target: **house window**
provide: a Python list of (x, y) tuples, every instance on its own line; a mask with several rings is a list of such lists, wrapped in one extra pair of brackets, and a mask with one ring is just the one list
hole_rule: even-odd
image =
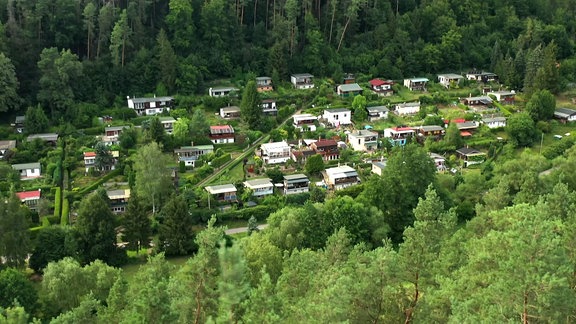
[(344, 117), (347, 117), (347, 114), (344, 114)]

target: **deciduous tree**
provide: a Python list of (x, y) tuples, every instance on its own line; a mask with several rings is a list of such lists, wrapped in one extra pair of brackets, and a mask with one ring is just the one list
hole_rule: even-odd
[(544, 121), (549, 120), (553, 118), (556, 107), (556, 100), (554, 96), (550, 91), (546, 90), (542, 90), (534, 92), (530, 98), (530, 99), (526, 105), (526, 110), (530, 115), (535, 122), (540, 121)]
[(167, 157), (163, 155), (157, 143), (154, 142), (140, 148), (135, 156), (134, 165), (134, 170), (136, 173), (135, 182), (135, 186), (138, 196), (151, 205), (154, 214), (157, 209), (168, 196), (172, 189), (171, 170), (166, 167), (170, 162)]
[(12, 62), (4, 53), (0, 53), (0, 112), (3, 112), (11, 110), (15, 110), (19, 108), (21, 103), (21, 99), (18, 94), (19, 83), (15, 72), (15, 68)]
[(25, 207), (22, 206), (20, 200), (15, 194), (11, 194), (7, 200), (0, 198), (0, 254), (2, 262), (5, 266), (21, 268), (25, 266), (26, 259), (31, 249), (28, 227), (29, 223)]
[(261, 100), (257, 88), (255, 81), (251, 80), (247, 84), (244, 91), (240, 108), (241, 108), (241, 113), (242, 119), (247, 125), (251, 130), (259, 130), (261, 126), (260, 123), (262, 118)]
[(537, 137), (537, 130), (534, 121), (528, 113), (523, 112), (515, 114), (510, 117), (507, 122), (506, 131), (509, 136), (511, 140), (515, 145), (520, 147), (524, 147), (532, 145), (535, 141)]

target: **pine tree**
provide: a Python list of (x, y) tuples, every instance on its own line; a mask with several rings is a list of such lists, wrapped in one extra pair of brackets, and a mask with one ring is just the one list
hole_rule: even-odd
[(141, 200), (134, 191), (128, 203), (127, 209), (124, 215), (124, 234), (123, 239), (127, 242), (129, 248), (138, 252), (143, 248), (147, 248), (149, 246), (151, 233), (151, 222), (144, 207), (141, 203)]
[(241, 107), (241, 113), (242, 119), (247, 125), (251, 130), (257, 130), (261, 128), (262, 111), (260, 106), (261, 102), (260, 98), (255, 81), (249, 81), (245, 89), (243, 94), (240, 109)]
[(161, 251), (165, 251), (167, 255), (184, 255), (189, 254), (196, 249), (194, 242), (193, 220), (185, 200), (181, 195), (171, 197), (164, 205), (160, 214), (159, 243), (159, 247)]

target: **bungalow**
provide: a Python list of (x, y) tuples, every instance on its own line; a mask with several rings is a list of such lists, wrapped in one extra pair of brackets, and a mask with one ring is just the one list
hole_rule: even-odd
[(271, 91), (273, 90), (272, 82), (272, 78), (264, 76), (265, 77), (256, 77), (256, 83), (258, 92), (262, 92)]
[(322, 155), (324, 161), (328, 161), (335, 160), (339, 159), (339, 151), (338, 144), (335, 140), (331, 139), (320, 139), (317, 141), (313, 142), (310, 146), (316, 154)]
[(492, 91), (487, 93), (487, 95), (492, 96), (494, 96), (499, 103), (507, 104), (509, 105), (513, 105), (515, 101), (515, 92), (513, 91)]
[(366, 109), (368, 113), (368, 117), (369, 121), (373, 121), (383, 119), (388, 119), (388, 117), (389, 109), (385, 106), (377, 106), (373, 107), (367, 107)]
[(462, 98), (462, 103), (469, 106), (483, 106), (487, 107), (492, 106), (493, 102), (492, 98), (488, 96), (481, 96), (473, 97), (471, 96), (466, 98)]
[(56, 145), (58, 138), (58, 134), (54, 133), (43, 133), (41, 134), (33, 134), (28, 136), (27, 139), (28, 142), (34, 141), (35, 139), (39, 139), (51, 145)]
[(120, 214), (125, 212), (130, 197), (131, 191), (130, 189), (121, 189), (117, 190), (108, 190), (107, 195), (110, 201), (110, 207), (111, 211), (115, 214)]
[(360, 183), (360, 179), (356, 170), (349, 166), (345, 165), (326, 169), (322, 172), (324, 180), (329, 189), (334, 190), (338, 190), (346, 188)]
[(20, 116), (16, 116), (15, 119), (14, 124), (12, 125), (15, 129), (17, 133), (22, 133), (24, 132), (25, 120), (25, 116), (21, 115)]
[(449, 73), (447, 74), (439, 74), (438, 76), (438, 82), (447, 88), (449, 88), (453, 85), (458, 85), (460, 81), (465, 78), (463, 76), (458, 74)]
[(241, 113), (241, 109), (237, 106), (230, 106), (226, 107), (220, 108), (220, 116), (225, 119), (232, 119), (239, 118)]
[(234, 87), (216, 87), (212, 88), (213, 87), (209, 88), (209, 95), (212, 97), (218, 97), (229, 96), (239, 91), (239, 89)]
[(492, 82), (496, 82), (498, 81), (498, 77), (495, 73), (487, 72), (481, 71), (483, 72), (475, 71), (471, 71), (466, 74), (466, 79), (472, 81), (477, 81), (485, 83)]
[(395, 83), (391, 80), (374, 79), (369, 81), (370, 86), (371, 90), (380, 96), (391, 96), (394, 92), (392, 88), (392, 87)]
[(474, 164), (478, 164), (484, 162), (486, 155), (486, 154), (477, 150), (472, 148), (465, 147), (457, 150), (456, 151), (456, 152), (460, 159), (464, 160), (464, 166), (467, 167)]
[(434, 162), (435, 166), (436, 166), (437, 172), (442, 172), (446, 171), (447, 168), (445, 162), (446, 162), (444, 157), (436, 153), (429, 153), (429, 155)]
[(316, 130), (316, 126), (315, 124), (318, 118), (315, 116), (311, 114), (296, 114), (292, 116), (293, 120), (293, 124), (295, 128), (300, 130), (301, 131), (307, 130), (311, 131), (315, 131)]
[(199, 145), (197, 146), (184, 146), (178, 149), (174, 149), (174, 155), (176, 155), (178, 162), (183, 161), (186, 166), (190, 166), (195, 167), (195, 163), (201, 156), (209, 154), (214, 152), (214, 145)]
[(154, 115), (159, 114), (165, 111), (170, 111), (170, 109), (174, 104), (174, 98), (170, 96), (161, 97), (145, 98), (131, 98), (127, 96), (128, 107), (134, 110), (138, 116), (150, 115)]
[(221, 144), (234, 143), (235, 137), (234, 132), (234, 128), (230, 125), (222, 125), (218, 126), (210, 126), (210, 133), (209, 137), (213, 144)]
[(506, 117), (491, 117), (489, 118), (483, 118), (482, 121), (483, 124), (492, 129), (505, 127), (507, 123), (506, 122)]
[(414, 136), (415, 132), (414, 128), (408, 127), (396, 127), (394, 128), (388, 128), (384, 130), (384, 137), (389, 139), (389, 140), (394, 146), (399, 145), (403, 146), (407, 143), (408, 139)]
[(554, 112), (554, 117), (564, 123), (576, 121), (576, 110), (571, 109), (567, 108), (557, 108)]
[(343, 84), (338, 86), (337, 89), (337, 94), (342, 97), (347, 97), (354, 96), (362, 94), (363, 89), (356, 83), (351, 83), (349, 84)]
[(232, 184), (223, 184), (225, 185), (206, 186), (205, 189), (210, 195), (215, 196), (214, 198), (218, 201), (232, 202), (238, 200), (236, 195), (237, 191), (236, 187)]
[(424, 125), (417, 128), (416, 127), (417, 136), (422, 139), (424, 139), (428, 137), (432, 137), (437, 140), (441, 139), (441, 137), (445, 134), (445, 130), (442, 126), (434, 125)]
[(309, 89), (314, 88), (314, 85), (313, 80), (314, 76), (312, 74), (304, 73), (302, 74), (295, 74), (291, 75), (291, 82), (296, 89)]
[(96, 171), (110, 171), (115, 169), (115, 165), (117, 164), (119, 156), (119, 151), (115, 150), (116, 151), (110, 151), (111, 157), (112, 155), (112, 160), (110, 165), (105, 165), (102, 170), (96, 168), (95, 164), (96, 156), (96, 152), (85, 152), (83, 153), (85, 169), (85, 172), (88, 173), (89, 169), (94, 168), (98, 170)]
[(20, 201), (29, 208), (34, 211), (37, 210), (38, 204), (41, 197), (41, 189), (37, 189), (39, 190), (30, 191), (18, 192), (16, 194)]
[(112, 137), (117, 137), (122, 133), (124, 129), (130, 128), (130, 126), (108, 126), (110, 127), (105, 127), (105, 136)]
[(168, 117), (160, 117), (159, 119), (163, 127), (163, 128), (167, 134), (172, 134), (174, 126), (174, 125), (176, 121), (173, 117)]
[(266, 179), (258, 179), (250, 180), (243, 182), (244, 186), (247, 188), (251, 189), (253, 192), (253, 196), (256, 197), (260, 197), (273, 194), (274, 185), (269, 178), (264, 178)]
[(382, 176), (383, 170), (386, 168), (387, 164), (387, 160), (383, 159), (385, 160), (379, 161), (373, 161), (372, 163), (372, 167), (371, 172), (380, 176)]
[(10, 152), (14, 150), (16, 147), (16, 140), (6, 140), (4, 141), (0, 141), (0, 159), (4, 159), (10, 156)]
[(347, 135), (348, 138), (348, 142), (352, 147), (355, 151), (372, 151), (377, 149), (378, 143), (378, 133), (368, 130), (354, 130)]
[(285, 140), (281, 142), (275, 142), (262, 144), (260, 148), (260, 154), (265, 164), (273, 164), (284, 163), (288, 161), (291, 156), (290, 152), (291, 148)]
[(273, 99), (266, 99), (262, 101), (261, 105), (262, 111), (264, 115), (276, 116), (278, 112), (276, 104), (276, 101)]
[(285, 175), (283, 185), (285, 195), (296, 194), (300, 193), (309, 192), (309, 184), (310, 182), (306, 175), (302, 174), (294, 174), (292, 175)]
[(400, 116), (407, 115), (412, 115), (417, 114), (420, 110), (420, 102), (410, 102), (408, 103), (400, 103), (395, 105), (393, 109), (394, 113)]
[(458, 120), (460, 121), (455, 121), (457, 127), (460, 131), (462, 136), (470, 136), (473, 134), (469, 133), (475, 130), (479, 127), (479, 123), (474, 121), (462, 121)]
[(309, 157), (318, 154), (313, 149), (309, 148), (304, 148), (300, 150), (291, 150), (291, 159), (296, 162), (303, 164), (306, 163), (306, 162)]
[(338, 127), (341, 125), (347, 125), (351, 124), (351, 110), (344, 108), (335, 108), (333, 109), (325, 109), (322, 117), (326, 120), (328, 124), (332, 125), (334, 127)]
[(404, 79), (403, 85), (406, 87), (411, 91), (426, 91), (426, 84), (430, 81), (426, 78), (412, 78), (408, 79)]
[(41, 166), (39, 162), (35, 162), (33, 163), (13, 164), (12, 166), (14, 170), (19, 171), (20, 177), (22, 180), (37, 178), (41, 176)]

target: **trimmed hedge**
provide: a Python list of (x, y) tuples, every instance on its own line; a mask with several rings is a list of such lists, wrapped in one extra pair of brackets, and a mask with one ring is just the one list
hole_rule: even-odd
[(62, 207), (62, 211), (60, 220), (60, 224), (63, 226), (68, 225), (69, 204), (69, 203), (68, 199), (65, 198), (63, 201)]
[(60, 219), (61, 209), (61, 200), (62, 202), (61, 195), (61, 188), (59, 187), (55, 187), (55, 196), (54, 211), (53, 216), (57, 218), (58, 219)]
[(216, 168), (218, 168), (228, 162), (232, 160), (230, 152), (219, 157), (215, 158), (211, 161), (211, 167)]
[(216, 213), (218, 221), (235, 220), (239, 219), (248, 221), (253, 215), (258, 221), (263, 221), (267, 219), (270, 214), (276, 211), (276, 207), (272, 206), (253, 206), (255, 207), (244, 208), (236, 210), (223, 212), (224, 213)]
[(80, 194), (85, 194), (94, 190), (102, 184), (114, 177), (122, 174), (122, 169), (120, 168), (116, 168), (118, 169), (113, 170), (107, 174), (96, 181), (85, 187), (80, 189), (78, 192)]

